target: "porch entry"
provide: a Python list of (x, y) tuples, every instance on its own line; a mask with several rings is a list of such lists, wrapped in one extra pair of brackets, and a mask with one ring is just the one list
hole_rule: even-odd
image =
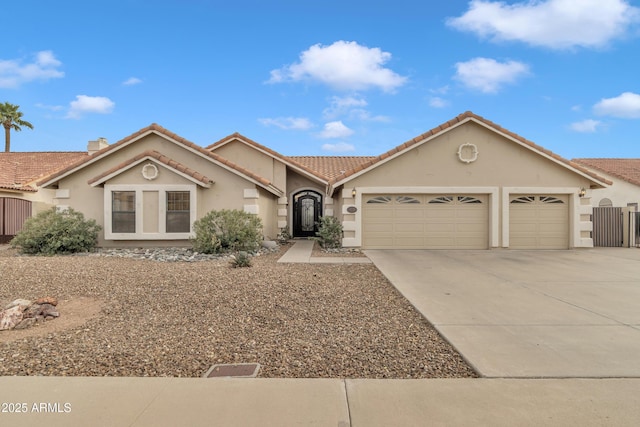
[(0, 197), (0, 243), (8, 243), (22, 228), (25, 222), (32, 214), (32, 202), (27, 200), (7, 197)]
[(310, 190), (305, 190), (293, 194), (293, 237), (313, 237), (319, 228), (317, 224), (322, 214), (322, 195), (316, 191)]

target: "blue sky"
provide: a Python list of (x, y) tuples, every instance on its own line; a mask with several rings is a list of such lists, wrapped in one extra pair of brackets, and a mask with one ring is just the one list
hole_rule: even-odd
[(156, 123), (204, 147), (236, 131), (285, 155), (377, 155), (469, 110), (565, 157), (640, 157), (640, 0), (448, 1), (444, 2), (388, 1), (246, 1), (168, 0), (56, 1), (20, 0), (3, 20), (4, 41), (0, 48), (0, 102), (16, 103), (35, 129), (12, 133), (11, 151), (84, 151), (88, 140), (104, 137), (113, 143), (150, 124)]

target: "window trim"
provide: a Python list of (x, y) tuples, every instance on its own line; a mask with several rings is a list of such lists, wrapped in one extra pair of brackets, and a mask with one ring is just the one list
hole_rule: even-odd
[[(105, 240), (186, 240), (195, 236), (194, 232), (170, 233), (166, 232), (166, 220), (167, 208), (166, 201), (167, 197), (166, 192), (179, 191), (189, 192), (190, 196), (190, 222), (191, 226), (196, 220), (197, 206), (197, 189), (196, 185), (161, 185), (144, 184), (140, 185), (104, 185), (104, 226)], [(112, 230), (112, 204), (111, 206), (112, 194), (115, 191), (131, 191), (135, 192), (136, 201), (135, 209), (136, 233), (114, 233)], [(158, 232), (144, 232), (143, 224), (144, 212), (143, 191), (157, 191), (159, 196), (158, 211)]]

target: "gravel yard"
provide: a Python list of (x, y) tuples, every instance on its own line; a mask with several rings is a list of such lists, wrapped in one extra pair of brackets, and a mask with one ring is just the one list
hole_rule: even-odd
[(283, 378), (421, 378), (472, 377), (476, 374), (463, 360), (387, 281), (373, 265), (276, 264), (283, 252), (273, 252), (253, 258), (253, 266), (249, 268), (230, 268), (227, 260), (191, 262), (165, 262), (91, 255), (48, 257), (17, 256), (11, 249), (0, 252), (0, 301), (3, 305), (17, 298), (33, 299), (49, 295), (59, 298), (60, 317), (23, 331), (0, 331), (0, 375), (147, 376), (200, 377), (215, 363), (261, 363), (260, 377)]

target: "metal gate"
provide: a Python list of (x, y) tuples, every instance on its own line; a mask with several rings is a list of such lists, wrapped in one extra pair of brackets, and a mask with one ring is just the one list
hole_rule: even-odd
[(631, 212), (629, 216), (629, 224), (630, 246), (640, 247), (640, 212)]
[(621, 207), (593, 207), (593, 240), (594, 246), (603, 247), (622, 247), (624, 239), (623, 236), (624, 231), (623, 220), (623, 213)]
[(31, 217), (32, 211), (32, 205), (31, 201), (14, 198), (0, 197), (0, 243), (8, 243), (22, 228), (27, 218)]

